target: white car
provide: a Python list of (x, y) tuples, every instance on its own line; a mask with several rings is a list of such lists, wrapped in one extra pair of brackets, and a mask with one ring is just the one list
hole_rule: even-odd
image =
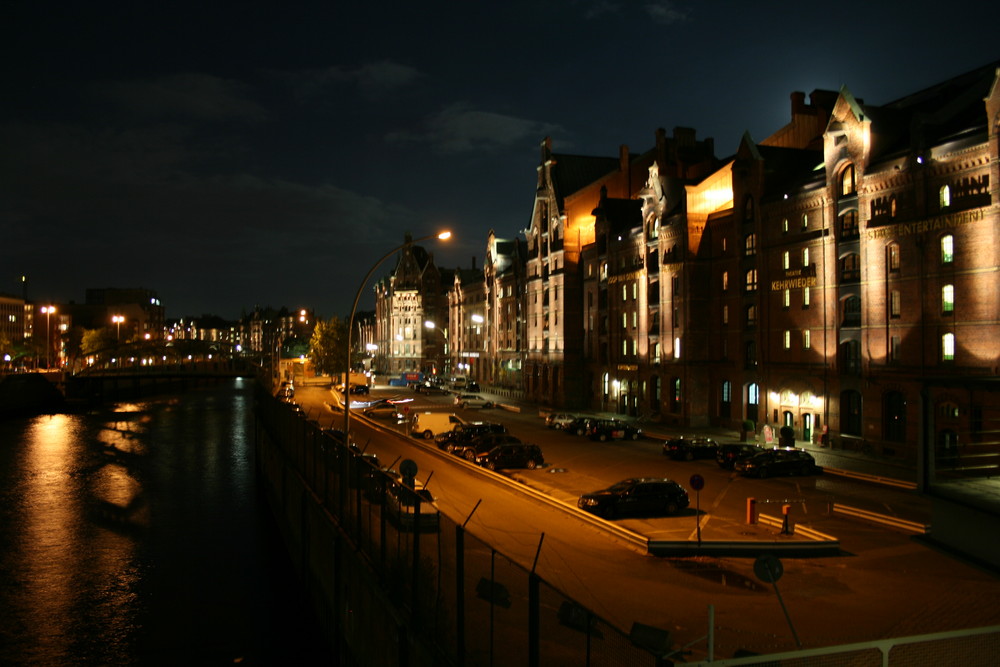
[(575, 420), (577, 416), (573, 414), (565, 413), (551, 413), (545, 417), (546, 426), (550, 428), (561, 429)]
[(463, 408), (469, 407), (488, 408), (493, 407), (493, 402), (477, 394), (461, 393), (455, 396), (454, 403), (456, 405)]

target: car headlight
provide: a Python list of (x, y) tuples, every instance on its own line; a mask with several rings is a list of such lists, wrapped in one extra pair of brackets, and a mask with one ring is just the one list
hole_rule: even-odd
[(581, 498), (579, 502), (580, 506), (588, 506), (586, 507), (594, 506), (598, 504), (596, 499), (592, 498), (588, 498), (584, 497), (586, 498)]

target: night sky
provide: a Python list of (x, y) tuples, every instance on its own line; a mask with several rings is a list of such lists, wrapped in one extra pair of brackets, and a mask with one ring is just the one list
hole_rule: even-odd
[[(345, 315), (366, 271), (410, 231), (416, 238), (449, 227), (456, 236), (449, 244), (427, 243), (440, 267), (481, 267), (488, 233), (514, 238), (529, 225), (541, 140), (551, 135), (556, 152), (615, 157), (622, 143), (638, 154), (652, 147), (656, 128), (695, 127), (699, 139), (713, 136), (718, 156), (732, 155), (744, 130), (759, 141), (790, 121), (790, 92), (846, 87), (867, 103), (882, 104), (1000, 58), (993, 32), (1000, 23), (1000, 3), (887, 2), (542, 0), (385, 2), (52, 2), (8, 0), (0, 8), (3, 90), (0, 94), (0, 292), (21, 296), (26, 274), (28, 298), (38, 302), (83, 302), (86, 287), (143, 287), (157, 291), (170, 318), (210, 313), (233, 319), (257, 305), (314, 308), (320, 316)], [(362, 309), (373, 302), (367, 289)]]

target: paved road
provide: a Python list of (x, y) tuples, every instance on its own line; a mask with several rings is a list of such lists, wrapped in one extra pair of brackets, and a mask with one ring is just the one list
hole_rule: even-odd
[[(714, 605), (716, 616), (716, 656), (730, 655), (739, 648), (765, 653), (796, 648), (773, 590), (754, 577), (751, 558), (653, 558), (611, 534), (574, 517), (578, 493), (603, 487), (639, 469), (685, 480), (695, 471), (707, 479), (700, 501), (703, 539), (775, 537), (762, 527), (745, 525), (746, 497), (792, 503), (797, 519), (840, 539), (842, 554), (832, 558), (784, 559), (785, 572), (779, 586), (803, 646), (814, 647), (1000, 623), (1000, 580), (994, 575), (940, 552), (912, 536), (833, 515), (825, 510), (829, 500), (848, 496), (890, 512), (919, 518), (927, 501), (912, 493), (829, 476), (752, 481), (723, 472), (710, 462), (672, 462), (659, 453), (660, 442), (596, 443), (545, 430), (536, 411), (467, 411), (468, 416), (503, 420), (516, 435), (541, 443), (551, 465), (535, 471), (518, 471), (516, 479), (565, 503), (566, 510), (555, 511), (493, 482), (491, 476), (420, 441), (395, 438), (371, 429), (359, 417), (355, 436), (388, 463), (401, 456), (417, 460), (422, 476), (434, 472), (430, 484), (444, 513), (461, 523), (478, 500), (487, 497), (468, 529), (529, 568), (542, 531), (546, 538), (537, 569), (543, 578), (625, 631), (636, 621), (670, 630), (677, 646), (693, 642), (691, 658), (704, 657), (708, 605)], [(697, 518), (693, 509), (677, 517), (620, 521), (615, 524), (657, 539), (692, 539)], [(331, 394), (325, 386), (299, 387), (296, 398), (321, 424), (342, 423), (342, 412), (330, 410)], [(415, 399), (413, 410), (430, 404), (450, 410), (445, 397)], [(405, 391), (376, 390), (376, 396)]]

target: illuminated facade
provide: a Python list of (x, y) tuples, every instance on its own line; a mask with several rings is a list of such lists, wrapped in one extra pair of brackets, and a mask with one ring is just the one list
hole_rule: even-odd
[(521, 390), (523, 381), (523, 346), (525, 338), (525, 325), (523, 313), (525, 282), (525, 243), (519, 239), (498, 239), (492, 229), (488, 237), (483, 273), (485, 285), (485, 326), (484, 357), (481, 362), (482, 381), (504, 389)]
[(484, 281), (484, 272), (474, 267), (470, 269), (455, 269), (453, 283), (447, 295), (448, 307), (448, 335), (450, 354), (450, 376), (463, 375), (478, 382), (486, 382), (485, 374), (489, 366), (486, 355), (487, 326), (486, 321), (486, 285)]
[(432, 372), (443, 365), (444, 351), (437, 330), (428, 328), (426, 322), (443, 323), (447, 318), (445, 283), (430, 254), (422, 247), (413, 245), (411, 235), (407, 233), (394, 271), (375, 285), (376, 298), (374, 368), (378, 374), (395, 376), (409, 372)]

